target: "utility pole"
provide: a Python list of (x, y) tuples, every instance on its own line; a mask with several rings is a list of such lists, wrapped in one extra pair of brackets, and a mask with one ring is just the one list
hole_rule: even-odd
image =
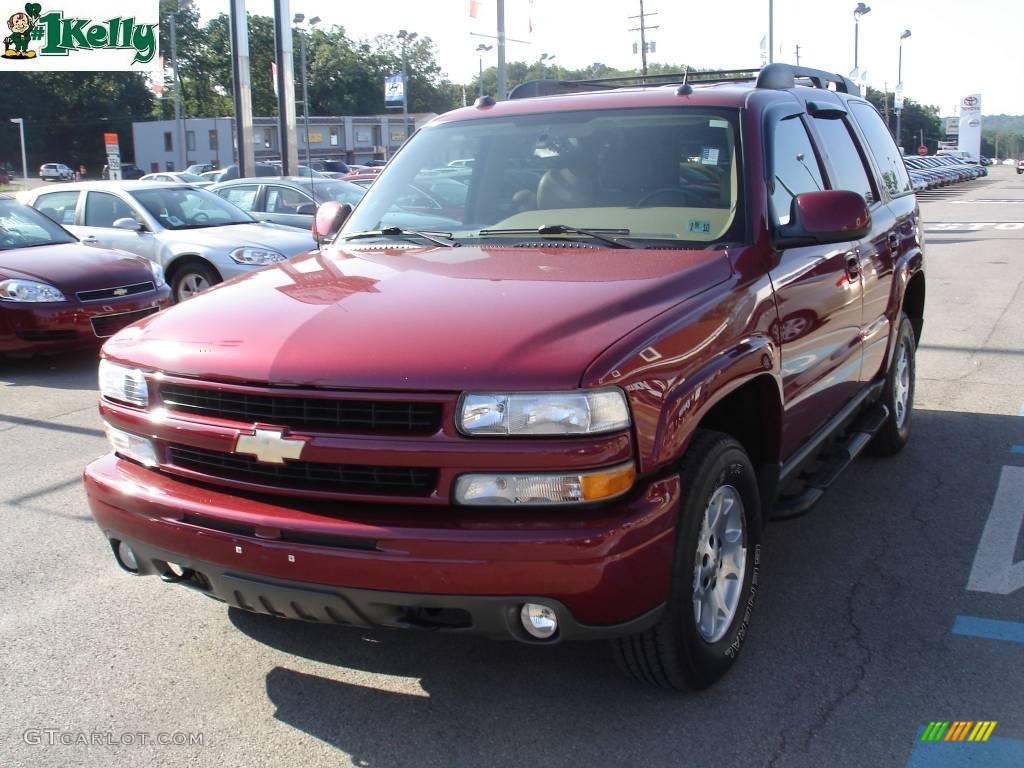
[(640, 12), (639, 16), (630, 16), (629, 19), (639, 19), (639, 27), (629, 29), (633, 32), (640, 31), (640, 50), (642, 61), (642, 78), (646, 79), (648, 71), (647, 54), (649, 50), (646, 38), (646, 33), (648, 29), (652, 30), (659, 29), (659, 26), (647, 26), (645, 17), (658, 15), (658, 12), (645, 13), (643, 0), (639, 0)]
[(180, 86), (178, 71), (176, 36), (176, 25), (177, 13), (172, 13), (167, 16), (169, 24), (172, 67), (172, 78), (174, 94), (175, 141), (177, 144), (175, 171), (185, 171), (183, 149), (184, 151), (184, 139), (181, 120), (181, 109)]
[(234, 126), (239, 178), (255, 174), (255, 161), (248, 34), (245, 0), (230, 0), (230, 14), (231, 52), (233, 83), (233, 96), (235, 109)]
[(769, 29), (768, 62), (773, 64), (774, 58), (774, 5), (773, 0), (769, 0)]
[(796, 44), (795, 49), (796, 64), (799, 68), (800, 62), (800, 52), (801, 46), (798, 44)]
[(505, 50), (506, 45), (505, 18), (505, 11), (504, 0), (497, 0), (497, 88), (498, 92), (497, 96), (497, 100), (501, 101), (507, 99), (506, 80), (506, 73)]

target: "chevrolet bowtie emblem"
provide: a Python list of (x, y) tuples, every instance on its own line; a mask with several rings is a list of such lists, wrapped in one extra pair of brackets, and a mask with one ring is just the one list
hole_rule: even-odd
[(113, 296), (122, 296), (128, 294), (128, 288), (118, 288), (113, 290)]
[(284, 437), (284, 430), (255, 428), (253, 434), (239, 434), (235, 448), (236, 453), (254, 456), (259, 462), (271, 464), (284, 464), (286, 459), (296, 460), (300, 458), (306, 441), (301, 439), (289, 439)]

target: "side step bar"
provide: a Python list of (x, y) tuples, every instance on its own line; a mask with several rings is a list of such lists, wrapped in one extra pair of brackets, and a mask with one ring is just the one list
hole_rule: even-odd
[(861, 415), (845, 432), (841, 442), (837, 445), (831, 446), (821, 456), (818, 465), (811, 474), (803, 476), (804, 490), (798, 495), (780, 498), (774, 505), (770, 520), (775, 521), (795, 519), (807, 513), (821, 498), (826, 490), (867, 446), (873, 437), (884, 424), (889, 415), (889, 409), (882, 403), (876, 403)]

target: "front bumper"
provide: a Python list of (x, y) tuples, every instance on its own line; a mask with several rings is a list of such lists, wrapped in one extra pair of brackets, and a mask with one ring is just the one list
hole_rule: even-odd
[[(383, 524), (368, 523), (364, 509), (346, 519), (344, 503), (329, 515), (304, 511), (285, 499), (261, 500), (181, 481), (109, 454), (87, 466), (85, 483), (93, 516), (111, 543), (126, 542), (137, 554), (140, 572), (187, 584), (240, 608), (294, 618), (370, 626), (424, 626), (525, 640), (516, 615), (523, 602), (544, 602), (559, 614), (560, 637), (602, 637), (637, 631), (657, 620), (670, 589), (679, 483), (674, 475), (650, 482), (625, 498), (598, 509), (553, 512), (538, 508), (504, 511), (445, 507), (398, 509), (382, 506)], [(174, 563), (199, 576), (178, 579), (166, 564)]]

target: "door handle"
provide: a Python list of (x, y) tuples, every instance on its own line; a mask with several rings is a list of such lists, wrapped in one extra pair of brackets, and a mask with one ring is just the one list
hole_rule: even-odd
[(90, 235), (81, 239), (83, 243), (91, 245), (98, 244), (98, 239), (94, 236)]
[(888, 234), (888, 241), (890, 249), (893, 255), (896, 255), (899, 249), (901, 241), (899, 235), (893, 231)]
[(859, 254), (857, 251), (850, 251), (846, 253), (846, 271), (850, 282), (853, 282), (860, 278), (861, 268)]

